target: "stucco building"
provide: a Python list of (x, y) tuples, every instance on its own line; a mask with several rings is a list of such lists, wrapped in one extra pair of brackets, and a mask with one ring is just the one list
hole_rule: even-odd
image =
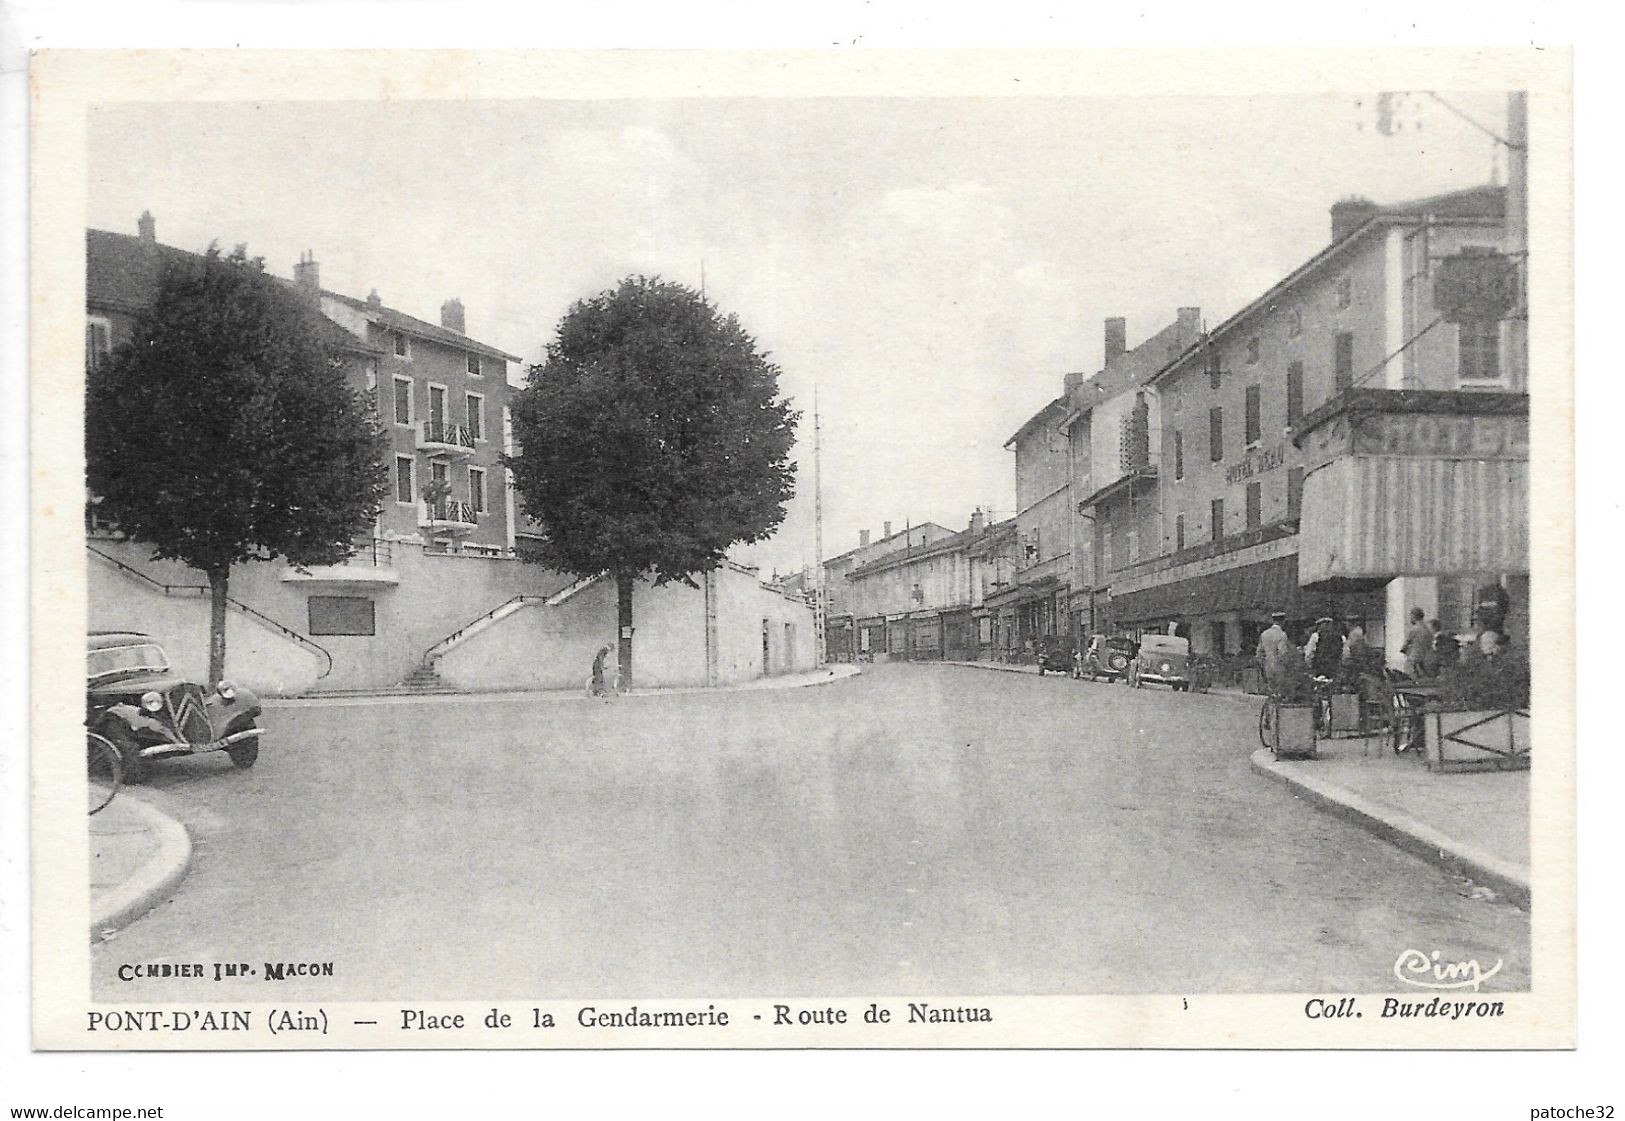
[[(1156, 371), (1145, 384), (1162, 435), (1135, 525), (1140, 553), (1118, 549), (1110, 563), (1110, 625), (1138, 630), (1178, 626), (1199, 650), (1236, 654), (1250, 651), (1271, 610), (1285, 610), (1298, 628), (1322, 614), (1363, 619), (1369, 639), (1396, 656), (1407, 610), (1416, 605), (1451, 628), (1467, 629), (1475, 587), (1499, 581), (1511, 590), (1515, 623), (1527, 606), (1527, 384), (1507, 340), (1517, 309), (1517, 260), (1506, 255), (1506, 191), (1490, 185), (1385, 207), (1352, 198), (1332, 206), (1329, 246)], [(1478, 296), (1462, 304), (1463, 277)]]

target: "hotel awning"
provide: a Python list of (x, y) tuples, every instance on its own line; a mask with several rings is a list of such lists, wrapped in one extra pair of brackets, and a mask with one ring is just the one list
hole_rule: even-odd
[(1295, 617), (1310, 614), (1318, 604), (1309, 604), (1298, 583), (1298, 562), (1296, 556), (1288, 555), (1112, 596), (1109, 609), (1114, 620), (1127, 623), (1230, 612), (1267, 612), (1283, 609)]
[(1388, 580), (1397, 576), (1528, 572), (1528, 466), (1525, 460), (1357, 456), (1337, 457), (1309, 474), (1304, 481), (1298, 556), (1298, 578), (1305, 587), (1332, 587), (1352, 581)]

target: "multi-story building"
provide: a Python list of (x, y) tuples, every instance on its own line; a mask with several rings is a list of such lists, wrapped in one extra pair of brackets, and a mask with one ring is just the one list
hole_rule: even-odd
[[(389, 442), (390, 491), (372, 535), (383, 541), (410, 540), (443, 552), (502, 556), (513, 548), (513, 520), (501, 458), (508, 401), (507, 364), (519, 359), (464, 334), (464, 307), (456, 298), (443, 304), (439, 326), (384, 306), (375, 292), (364, 300), (321, 289), (318, 263), (307, 253), (295, 266), (292, 286), (322, 311), (321, 325), (355, 387), (374, 399)], [(158, 242), (153, 216), (143, 213), (135, 237), (99, 230), (87, 230), (87, 363), (98, 364), (130, 337), (137, 314), (155, 297), (164, 260), (196, 256)]]
[(857, 568), (889, 553), (923, 547), (952, 535), (952, 531), (934, 522), (911, 525), (897, 533), (892, 533), (892, 522), (886, 521), (879, 539), (871, 540), (871, 530), (860, 530), (858, 546), (823, 562), (824, 573), (826, 659), (830, 661), (851, 661), (858, 655), (884, 649), (884, 616), (868, 619), (867, 637), (858, 623), (860, 615), (848, 577)]
[(1067, 374), (1062, 393), (1035, 413), (1003, 445), (1014, 453), (1016, 502), (1015, 527), (1015, 569), (1010, 586), (990, 595), (986, 605), (994, 614), (995, 643), (1007, 658), (1029, 660), (1047, 644), (1066, 633), (1072, 582), (1071, 450), (1065, 428), (1072, 399), (1084, 379), (1078, 374)]
[(984, 512), (976, 510), (966, 530), (947, 534), (875, 557), (850, 570), (845, 578), (847, 599), (856, 617), (862, 621), (859, 634), (860, 652), (868, 657), (965, 660), (981, 657), (982, 642), (976, 617), (992, 582), (989, 560), (999, 555), (994, 541), (1013, 539), (1013, 523), (988, 526)]
[(1115, 574), (1158, 552), (1159, 470), (1165, 451), (1179, 458), (1183, 448), (1165, 448), (1160, 395), (1148, 384), (1154, 374), (1198, 339), (1202, 327), (1199, 307), (1179, 307), (1175, 321), (1129, 350), (1125, 318), (1106, 319), (1103, 369), (1076, 389), (1067, 423), (1072, 456), (1074, 566), (1073, 627), (1076, 634), (1113, 630), (1111, 599)]
[(1397, 654), (1406, 612), (1415, 605), (1452, 627), (1466, 629), (1474, 588), (1500, 581), (1511, 591), (1515, 618), (1527, 608), (1527, 387), (1517, 363), (1507, 361), (1509, 322), (1517, 320), (1518, 260), (1504, 255), (1505, 190), (1492, 185), (1381, 208), (1363, 200), (1345, 200), (1332, 207), (1332, 240), (1326, 248), (1150, 376), (1145, 390), (1160, 407), (1161, 451), (1150, 456), (1156, 480), (1146, 491), (1146, 518), (1138, 523), (1140, 555), (1118, 552), (1110, 564), (1110, 621), (1136, 630), (1178, 626), (1199, 650), (1249, 652), (1272, 610), (1285, 610), (1298, 627), (1323, 614), (1363, 618), (1369, 638)]

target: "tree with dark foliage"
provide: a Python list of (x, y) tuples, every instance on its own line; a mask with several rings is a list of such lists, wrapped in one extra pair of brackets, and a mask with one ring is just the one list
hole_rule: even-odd
[(376, 518), (386, 485), (382, 433), (371, 400), (351, 388), (325, 337), (317, 309), (265, 272), (241, 247), (225, 256), (212, 246), (204, 256), (166, 259), (153, 304), (138, 317), (133, 337), (106, 365), (87, 374), (86, 427), (87, 485), (103, 513), (132, 539), (154, 545), (154, 558), (179, 560), (207, 575), (211, 593), (209, 684), (216, 684), (224, 673), (226, 612), (230, 570), (237, 563), (283, 557), (296, 566), (338, 563), (352, 554), (352, 540)]
[(789, 460), (798, 413), (778, 393), (778, 370), (733, 316), (723, 316), (699, 294), (681, 285), (639, 276), (572, 306), (512, 407), (513, 433), (521, 451), (507, 460), (527, 511), (541, 522), (543, 536), (534, 560), (578, 576), (613, 574), (617, 587), (620, 676), (624, 689), (632, 684), (632, 592), (637, 579), (694, 584), (693, 576), (719, 567), (731, 545), (764, 540), (781, 524), (794, 489), (794, 470)]

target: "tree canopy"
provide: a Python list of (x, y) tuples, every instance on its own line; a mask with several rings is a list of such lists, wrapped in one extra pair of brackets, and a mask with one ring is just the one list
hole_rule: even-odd
[(336, 563), (349, 555), (352, 540), (375, 519), (386, 487), (382, 434), (372, 402), (349, 385), (318, 311), (293, 290), (272, 278), (241, 247), (226, 256), (213, 246), (203, 257), (174, 255), (164, 261), (154, 301), (138, 318), (131, 341), (87, 376), (86, 425), (87, 484), (103, 512), (133, 539), (152, 544), (158, 558), (177, 559), (208, 574), (215, 597), (212, 673), (224, 654), (223, 622), (226, 578), (232, 563), (283, 557), (297, 565)]
[(520, 451), (508, 461), (527, 511), (543, 524), (537, 560), (580, 576), (609, 571), (630, 577), (653, 573), (656, 583), (685, 580), (719, 566), (729, 546), (766, 539), (782, 522), (795, 485), (790, 455), (798, 413), (778, 394), (778, 370), (733, 315), (724, 317), (698, 293), (681, 285), (639, 275), (572, 307), (512, 407), (513, 429)]

